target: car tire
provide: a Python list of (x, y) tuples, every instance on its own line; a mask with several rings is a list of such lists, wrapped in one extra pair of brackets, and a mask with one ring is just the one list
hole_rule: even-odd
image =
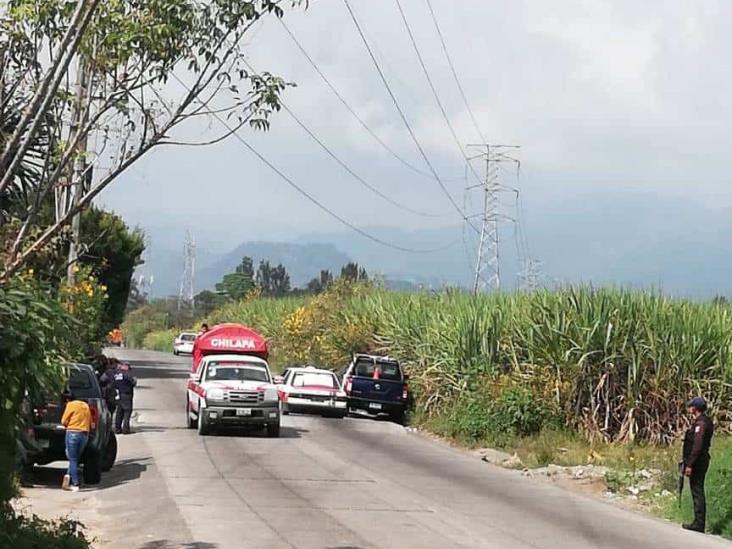
[(86, 451), (83, 463), (83, 480), (85, 484), (92, 485), (100, 484), (102, 473), (102, 457), (98, 451), (90, 448)]
[(280, 433), (280, 422), (278, 421), (275, 423), (268, 423), (266, 426), (266, 431), (267, 437), (271, 438), (275, 438), (279, 437)]
[(175, 350), (173, 350), (173, 354), (174, 356), (178, 356), (178, 352)]
[(395, 423), (399, 425), (404, 425), (405, 423), (405, 411), (403, 410), (399, 410), (401, 411), (391, 412), (389, 415), (390, 420)]
[(118, 447), (116, 436), (114, 432), (111, 432), (109, 439), (105, 448), (103, 457), (102, 462), (102, 471), (105, 472), (111, 470), (116, 460), (117, 453)]
[(190, 402), (187, 398), (186, 409), (186, 421), (188, 429), (196, 429), (198, 425), (197, 424), (197, 420), (192, 418), (191, 415), (191, 411)]
[(208, 420), (205, 413), (203, 411), (199, 411), (197, 419), (197, 428), (199, 436), (204, 436), (208, 434), (210, 429)]

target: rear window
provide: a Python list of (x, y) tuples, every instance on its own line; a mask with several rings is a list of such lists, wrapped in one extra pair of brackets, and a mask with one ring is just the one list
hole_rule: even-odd
[(88, 370), (74, 367), (69, 367), (68, 389), (73, 393), (75, 397), (84, 399), (89, 398), (100, 398), (100, 390), (92, 372)]
[(180, 336), (180, 340), (183, 341), (187, 342), (191, 342), (195, 340), (196, 336), (195, 334), (181, 334)]
[(402, 376), (400, 367), (397, 362), (376, 362), (364, 360), (358, 360), (354, 368), (354, 375), (360, 377), (366, 377), (397, 381), (402, 381)]
[(331, 388), (337, 387), (335, 376), (329, 373), (321, 372), (323, 373), (303, 372), (301, 373), (295, 373), (293, 378), (292, 385), (294, 387), (313, 386), (323, 386)]

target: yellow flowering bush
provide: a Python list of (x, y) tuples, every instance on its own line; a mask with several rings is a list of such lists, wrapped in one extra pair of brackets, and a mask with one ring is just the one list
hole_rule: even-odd
[(89, 266), (77, 266), (73, 268), (75, 276), (72, 285), (67, 280), (62, 283), (60, 290), (60, 300), (63, 307), (77, 323), (76, 331), (71, 339), (77, 342), (78, 352), (85, 353), (91, 350), (84, 348), (91, 343), (102, 341), (105, 335), (102, 323), (103, 312), (108, 298), (106, 286), (100, 283)]

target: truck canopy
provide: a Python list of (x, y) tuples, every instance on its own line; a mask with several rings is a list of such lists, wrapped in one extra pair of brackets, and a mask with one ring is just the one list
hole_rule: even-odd
[(265, 360), (268, 358), (268, 348), (267, 343), (263, 336), (252, 329), (240, 324), (227, 323), (213, 326), (209, 331), (199, 335), (195, 340), (192, 355), (193, 359), (192, 370), (195, 374), (204, 356), (216, 354), (243, 355), (258, 357)]

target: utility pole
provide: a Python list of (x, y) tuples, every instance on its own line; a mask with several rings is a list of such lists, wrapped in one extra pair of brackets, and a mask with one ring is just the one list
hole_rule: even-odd
[[(66, 192), (61, 193), (62, 201), (60, 211), (57, 198), (57, 215), (63, 216), (71, 209), (75, 208), (86, 191), (90, 188), (91, 176), (91, 167), (87, 167), (87, 136), (86, 131), (81, 137), (76, 148), (71, 178), (67, 183)], [(88, 86), (89, 75), (86, 63), (79, 56), (78, 61), (75, 88), (76, 98), (73, 111), (69, 137), (71, 139), (84, 128), (88, 120), (89, 107)], [(80, 238), (80, 212), (74, 215), (72, 219), (67, 272), (67, 280), (69, 285), (73, 285), (75, 278), (75, 269), (78, 258)]]
[(499, 145), (481, 144), (467, 146), (481, 149), (480, 153), (472, 158), (483, 158), (485, 162), (485, 178), (482, 183), (468, 187), (467, 190), (481, 188), (483, 192), (483, 211), (478, 215), (481, 219), (481, 230), (474, 276), (473, 290), (475, 294), (488, 291), (500, 291), (499, 235), (498, 222), (501, 217), (498, 199), (499, 193), (504, 190), (499, 181), (499, 175), (498, 164), (502, 162), (518, 162), (518, 160), (508, 155), (507, 149), (519, 149), (514, 145)]
[(195, 265), (195, 244), (192, 235), (188, 229), (186, 232), (186, 239), (184, 245), (184, 267), (178, 299), (178, 311), (184, 306), (188, 306), (192, 309), (194, 305), (194, 287)]

